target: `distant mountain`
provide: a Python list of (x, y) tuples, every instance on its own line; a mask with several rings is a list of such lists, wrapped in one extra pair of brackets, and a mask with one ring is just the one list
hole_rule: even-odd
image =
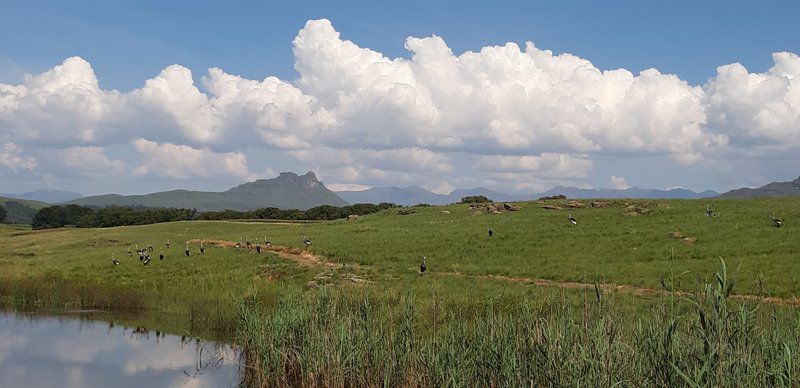
[(438, 205), (449, 203), (449, 196), (434, 193), (417, 186), (411, 186), (409, 187), (381, 187), (373, 188), (361, 191), (340, 191), (336, 193), (346, 201), (352, 204), (361, 203), (372, 203), (376, 204), (385, 202), (408, 206), (423, 203)]
[(30, 224), (33, 218), (40, 208), (49, 206), (50, 204), (44, 202), (38, 201), (15, 198), (0, 197), (0, 205), (6, 208), (7, 212), (7, 216), (4, 222), (6, 223), (21, 224)]
[(540, 197), (557, 195), (562, 194), (569, 198), (576, 198), (580, 199), (593, 198), (637, 198), (660, 199), (695, 199), (713, 197), (718, 195), (719, 193), (710, 190), (698, 193), (690, 190), (679, 188), (668, 190), (646, 189), (635, 187), (624, 189), (583, 189), (572, 187), (558, 186), (539, 195)]
[(300, 176), (290, 172), (283, 172), (277, 178), (246, 183), (223, 192), (211, 192), (176, 190), (143, 195), (126, 196), (114, 194), (81, 198), (67, 203), (87, 206), (102, 207), (114, 205), (119, 206), (135, 206), (177, 208), (193, 208), (199, 211), (216, 211), (229, 209), (244, 211), (267, 207), (274, 207), (284, 209), (299, 209), (303, 210), (321, 205), (347, 206), (347, 202), (328, 189), (318, 180), (312, 171)]
[(690, 199), (712, 197), (719, 194), (713, 191), (706, 191), (699, 193), (684, 189), (660, 190), (643, 189), (634, 187), (622, 190), (612, 189), (586, 189), (558, 186), (543, 193), (533, 194), (508, 194), (495, 191), (482, 187), (466, 190), (462, 189), (454, 191), (447, 195), (437, 194), (416, 186), (402, 188), (396, 187), (381, 187), (358, 191), (341, 191), (336, 193), (350, 203), (372, 203), (389, 202), (402, 205), (412, 205), (422, 203), (440, 205), (458, 202), (464, 197), (469, 196), (483, 195), (492, 200), (506, 202), (535, 200), (541, 197), (563, 194), (570, 198), (656, 198), (661, 199), (676, 198)]
[(742, 188), (729, 191), (718, 196), (718, 198), (746, 198), (767, 197), (796, 196), (800, 195), (800, 177), (799, 177), (793, 181), (779, 182), (773, 182), (758, 188)]
[(72, 192), (56, 190), (39, 190), (35, 191), (19, 194), (0, 194), (0, 197), (12, 198), (39, 201), (50, 203), (56, 203), (69, 201), (83, 197), (82, 194)]

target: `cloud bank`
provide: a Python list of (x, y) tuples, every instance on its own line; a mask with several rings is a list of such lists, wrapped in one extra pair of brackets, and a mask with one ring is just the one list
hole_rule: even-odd
[[(774, 66), (763, 73), (752, 73), (739, 64), (723, 65), (706, 85), (694, 86), (674, 75), (648, 69), (636, 74), (624, 69), (600, 70), (587, 60), (570, 54), (555, 55), (528, 42), (522, 47), (514, 43), (456, 54), (436, 35), (424, 38), (408, 37), (405, 43), (410, 58), (391, 58), (342, 38), (327, 19), (308, 21), (292, 42), (297, 79), (289, 81), (271, 77), (252, 81), (213, 67), (196, 82), (190, 69), (171, 64), (140, 88), (125, 92), (101, 89), (90, 63), (76, 56), (47, 71), (26, 78), (20, 85), (0, 85), (0, 165), (17, 172), (37, 169), (36, 152), (56, 149), (66, 165), (90, 175), (124, 172), (138, 177), (153, 175), (174, 179), (223, 176), (245, 179), (253, 177), (243, 148), (257, 149), (314, 169), (330, 182), (343, 187), (360, 187), (416, 181), (443, 188), (455, 183), (488, 181), (496, 185), (520, 189), (581, 181), (593, 170), (597, 158), (655, 155), (668, 158), (679, 168), (689, 165), (712, 169), (726, 159), (760, 164), (762, 155), (782, 155), (799, 161), (800, 138), (800, 58), (794, 53), (774, 53)], [(105, 154), (108, 146), (131, 146), (140, 159), (120, 161)], [(612, 177), (614, 186), (626, 186), (625, 178)]]

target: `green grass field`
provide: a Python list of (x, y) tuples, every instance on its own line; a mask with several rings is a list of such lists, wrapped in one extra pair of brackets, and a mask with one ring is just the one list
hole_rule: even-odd
[[(800, 295), (800, 198), (697, 201), (628, 201), (649, 211), (635, 217), (621, 200), (610, 207), (547, 211), (537, 203), (520, 203), (520, 211), (477, 215), (464, 205), (413, 208), (412, 214), (400, 215), (397, 208), (351, 220), (309, 223), (217, 222), (183, 222), (119, 228), (34, 231), (19, 227), (0, 226), (0, 300), (8, 309), (75, 308), (107, 310), (103, 318), (178, 333), (237, 340), (249, 347), (247, 383), (330, 385), (468, 385), (479, 384), (590, 385), (619, 382), (624, 385), (717, 384), (740, 381), (777, 385), (798, 383), (795, 364), (785, 366), (781, 360), (799, 353), (800, 324), (795, 307), (757, 307), (750, 319), (737, 305), (721, 312), (718, 302), (675, 302), (676, 297), (553, 287), (476, 276), (486, 275), (590, 283), (610, 283), (659, 289), (661, 277), (673, 289), (704, 292), (705, 283), (714, 284), (723, 258), (730, 278), (735, 278), (734, 294), (768, 295), (789, 300)], [(301, 248), (304, 234), (314, 242), (308, 250), (336, 266), (304, 266), (275, 254), (209, 246), (203, 256), (193, 244), (191, 257), (184, 256), (184, 242), (193, 239), (262, 241), (265, 236), (275, 245)], [(618, 334), (606, 353), (615, 358), (595, 364), (592, 358), (561, 363), (549, 359), (537, 364), (518, 364), (538, 355), (517, 336), (553, 334), (570, 346), (540, 345), (541, 351), (561, 351), (560, 358), (594, 349), (614, 331)], [(649, 355), (672, 355), (657, 362), (636, 358), (631, 365), (624, 359), (633, 347), (644, 353), (650, 341), (664, 341), (664, 335), (675, 336), (675, 350), (665, 346)], [(154, 261), (146, 267), (126, 253), (136, 247), (155, 246)], [(709, 323), (713, 319), (726, 330), (714, 331), (697, 325), (696, 314), (707, 309)], [(755, 361), (764, 363), (754, 372), (728, 373), (729, 380), (720, 379), (722, 373)], [(733, 328), (751, 329), (754, 342), (739, 346)], [(698, 240), (692, 245), (667, 236), (675, 230)], [(712, 337), (718, 341), (720, 354), (709, 354), (704, 343)], [(392, 341), (418, 346), (400, 355)], [(417, 274), (422, 256), (427, 256), (428, 271), (423, 277)], [(770, 214), (784, 219), (784, 228), (772, 228)], [(713, 359), (718, 370), (703, 372), (704, 359)], [(719, 215), (711, 218), (704, 213), (708, 202)], [(576, 227), (566, 222), (569, 211), (580, 221)], [(358, 349), (360, 360), (349, 360), (347, 354)], [(402, 327), (422, 333), (410, 339)], [(112, 254), (122, 262), (118, 268), (111, 265)], [(745, 314), (745, 318), (731, 318), (722, 313)], [(384, 355), (376, 360), (366, 356), (373, 352)], [(496, 356), (498, 365), (482, 364)], [(172, 248), (163, 249), (168, 238)], [(163, 250), (167, 259), (157, 260)]]

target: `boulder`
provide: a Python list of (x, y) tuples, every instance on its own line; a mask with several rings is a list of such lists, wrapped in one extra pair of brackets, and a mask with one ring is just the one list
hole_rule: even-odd
[(542, 208), (546, 210), (563, 210), (563, 208), (559, 206), (555, 205), (543, 205)]
[(574, 200), (566, 203), (565, 206), (569, 208), (585, 208), (586, 206), (584, 203)]

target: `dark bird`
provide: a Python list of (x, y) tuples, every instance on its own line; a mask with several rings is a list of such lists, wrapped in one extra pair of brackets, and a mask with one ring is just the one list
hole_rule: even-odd
[(256, 246), (256, 250), (259, 255), (261, 252), (261, 247), (257, 242)]
[(112, 264), (115, 266), (119, 266), (120, 264), (120, 263), (115, 257), (113, 253), (112, 254)]
[(266, 236), (264, 236), (264, 242), (265, 246), (270, 247), (271, 245), (270, 241), (268, 241)]
[(427, 268), (426, 263), (426, 256), (423, 256), (423, 258), (422, 262), (420, 266), (420, 272), (421, 274), (425, 272)]
[(202, 243), (200, 245), (200, 253), (203, 254), (205, 253), (205, 249)]
[(164, 254), (162, 253), (160, 253), (159, 258), (160, 261), (163, 261), (164, 259)]
[(493, 234), (494, 233), (492, 228), (491, 227), (488, 230), (488, 234), (490, 238)]
[(707, 205), (706, 213), (708, 217), (715, 217), (716, 215), (715, 211), (710, 208), (710, 204)]
[(573, 225), (577, 225), (578, 223), (577, 219), (574, 218), (570, 212), (568, 220)]
[(241, 243), (236, 243), (235, 246), (236, 249), (241, 248)]
[(248, 249), (252, 249), (252, 244), (247, 237), (246, 235), (245, 238), (245, 244)]
[(149, 264), (151, 260), (150, 256), (147, 256), (147, 257), (143, 262), (144, 265), (148, 265)]
[(169, 249), (170, 247), (170, 239), (167, 239), (166, 245), (166, 249)]
[(152, 245), (149, 245), (148, 247), (148, 251), (151, 252), (155, 251), (154, 250), (154, 249)]
[(131, 257), (132, 257), (132, 251), (129, 250), (128, 252), (128, 256)]
[(306, 247), (310, 245), (312, 245), (311, 239), (310, 241), (306, 236), (303, 236), (303, 243), (304, 243)]
[(783, 224), (782, 220), (777, 218), (773, 215), (772, 214), (772, 218), (773, 224), (774, 226), (779, 228), (783, 226)]
[(188, 244), (186, 245), (185, 254), (186, 256), (190, 256), (189, 244), (188, 246)]

